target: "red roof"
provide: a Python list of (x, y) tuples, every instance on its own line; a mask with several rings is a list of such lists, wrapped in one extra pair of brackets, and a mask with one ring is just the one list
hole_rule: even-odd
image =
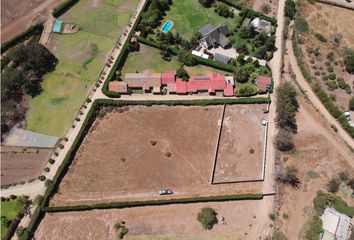
[(172, 71), (170, 72), (166, 72), (162, 73), (161, 77), (162, 83), (161, 81), (162, 85), (167, 85), (169, 83), (174, 83), (175, 81), (176, 76), (176, 72)]
[(108, 90), (111, 91), (122, 93), (127, 93), (127, 83), (119, 81), (111, 81), (108, 86)]
[(224, 90), (224, 96), (233, 96), (234, 94), (234, 89), (232, 85), (226, 85), (225, 89)]
[(258, 89), (260, 91), (267, 91), (268, 87), (270, 86), (272, 82), (271, 78), (264, 76), (258, 76), (255, 81)]
[(194, 76), (190, 77), (189, 82), (183, 82), (182, 80), (178, 79), (177, 78), (176, 85), (176, 94), (196, 93), (200, 91), (207, 91), (210, 93), (215, 93), (215, 91), (225, 91), (225, 89), (228, 96), (232, 96), (233, 94), (233, 87), (232, 85), (228, 85), (224, 76), (218, 76), (215, 72), (211, 72), (206, 76)]

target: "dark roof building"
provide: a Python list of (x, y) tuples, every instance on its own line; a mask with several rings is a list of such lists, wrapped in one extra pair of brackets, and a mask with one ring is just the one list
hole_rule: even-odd
[(219, 45), (224, 48), (230, 45), (231, 43), (229, 39), (227, 37), (230, 33), (228, 28), (226, 25), (222, 25), (218, 27), (214, 27), (213, 25), (209, 24), (199, 30), (202, 35), (201, 42), (204, 47), (209, 48), (213, 46), (217, 46)]
[(226, 64), (230, 61), (230, 57), (217, 53), (215, 53), (214, 56), (214, 61), (216, 61)]

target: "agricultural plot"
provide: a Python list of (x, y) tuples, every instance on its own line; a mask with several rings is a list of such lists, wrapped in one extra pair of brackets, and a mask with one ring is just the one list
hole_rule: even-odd
[(126, 1), (120, 0), (116, 1), (104, 0), (91, 1), (91, 0), (78, 1), (79, 2), (64, 15), (60, 18), (65, 22), (78, 24), (80, 28), (80, 32), (72, 35), (52, 35), (49, 41), (49, 49), (59, 58), (59, 63), (56, 68), (52, 73), (45, 75), (42, 85), (43, 90), (41, 94), (33, 99), (29, 99), (29, 108), (26, 119), (28, 121), (26, 129), (54, 136), (62, 136), (73, 120), (93, 84), (98, 78), (108, 54), (113, 47), (131, 16), (135, 8), (138, 4), (139, 0)]
[[(36, 239), (50, 240), (69, 239), (115, 239), (116, 231), (113, 225), (124, 220), (129, 231), (125, 238), (132, 240), (150, 240), (154, 239), (179, 240), (225, 240), (244, 239), (245, 232), (250, 239), (257, 239), (262, 233), (260, 229), (268, 230), (271, 222), (267, 214), (268, 208), (272, 199), (268, 198), (258, 201), (248, 201), (213, 203), (203, 203), (180, 205), (173, 205), (119, 209), (86, 211), (80, 212), (70, 212), (46, 214), (39, 226), (35, 236)], [(218, 214), (218, 219), (223, 215), (227, 224), (216, 224), (211, 231), (205, 231), (195, 217), (202, 207), (211, 207), (215, 209)]]
[(52, 152), (52, 149), (26, 148), (14, 147), (10, 147), (2, 146), (1, 151), (1, 184), (3, 185), (15, 183), (18, 183), (22, 181), (26, 181), (31, 179), (35, 179), (38, 177), (49, 158)]
[(262, 179), (263, 165), (264, 137), (265, 128), (262, 124), (262, 121), (265, 117), (263, 110), (267, 107), (264, 105), (238, 105), (226, 107), (224, 119), (221, 133), (215, 172), (214, 183), (241, 181), (256, 181)]
[(106, 116), (96, 119), (79, 149), (69, 171), (64, 178), (57, 193), (51, 201), (51, 205), (73, 205), (82, 203), (137, 200), (160, 199), (158, 192), (161, 188), (168, 188), (174, 191), (172, 198), (180, 197), (201, 196), (242, 193), (259, 192), (261, 184), (250, 183), (229, 185), (211, 185), (210, 180), (216, 145), (217, 136), (223, 108), (222, 106), (199, 107), (195, 106), (183, 107), (153, 106), (149, 107), (139, 106), (132, 106), (120, 108), (109, 108), (101, 110), (101, 114)]

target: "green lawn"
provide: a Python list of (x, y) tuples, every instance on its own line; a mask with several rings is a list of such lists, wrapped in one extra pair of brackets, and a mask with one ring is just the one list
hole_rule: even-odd
[[(15, 200), (12, 200), (8, 201), (2, 201), (1, 204), (1, 219), (5, 218), (10, 221), (14, 219), (16, 219), (15, 218), (17, 214), (16, 209), (16, 205), (17, 201)], [(6, 234), (7, 230), (7, 226), (3, 225), (3, 219), (1, 222), (1, 238)]]
[[(181, 66), (176, 57), (172, 57), (171, 61), (164, 61), (159, 53), (159, 50), (146, 45), (140, 44), (140, 51), (129, 54), (127, 59), (121, 72), (123, 77), (125, 73), (130, 72), (134, 73), (135, 71), (141, 72), (145, 70), (150, 69), (156, 72), (173, 71), (177, 70)], [(202, 65), (198, 65), (193, 67), (184, 67), (189, 74), (190, 75), (204, 75), (211, 71), (214, 71), (220, 74), (226, 75), (227, 73), (213, 68)]]
[(107, 55), (111, 50), (118, 39), (121, 32), (128, 22), (135, 8), (138, 4), (140, 0), (105, 0), (99, 1), (81, 0), (61, 18), (65, 22), (78, 24), (80, 28), (80, 32), (72, 35), (64, 35), (52, 34), (50, 47), (60, 61), (56, 68), (52, 73), (45, 75), (42, 84), (43, 91), (39, 96), (28, 100), (29, 109), (26, 118), (26, 129), (54, 136), (62, 136), (70, 126), (93, 84), (97, 80), (102, 69)]
[[(162, 22), (163, 23), (167, 20), (171, 20), (174, 24), (171, 30), (173, 33), (177, 32), (183, 36), (187, 37), (191, 37), (196, 33), (203, 27), (208, 24), (212, 24), (215, 26), (226, 23), (229, 27), (230, 31), (234, 29), (238, 21), (238, 17), (232, 18), (225, 18), (220, 16), (215, 12), (213, 7), (209, 8), (205, 8), (196, 0), (179, 0), (177, 1), (173, 1), (173, 4)], [(160, 25), (159, 29), (162, 27)]]

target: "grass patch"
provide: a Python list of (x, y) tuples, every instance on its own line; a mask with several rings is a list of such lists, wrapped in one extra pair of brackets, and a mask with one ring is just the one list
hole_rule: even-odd
[(312, 179), (320, 178), (320, 174), (319, 174), (316, 172), (312, 170), (311, 170), (307, 172), (307, 175)]
[(1, 204), (1, 239), (6, 233), (8, 228), (6, 223), (7, 221), (11, 221), (16, 218), (17, 213), (16, 209), (16, 205), (17, 201), (15, 200), (11, 200), (9, 201), (2, 201)]
[(50, 40), (54, 42), (55, 49), (55, 53), (60, 62), (53, 72), (44, 76), (42, 86), (43, 90), (40, 95), (32, 99), (28, 99), (29, 108), (26, 119), (27, 122), (26, 129), (54, 136), (62, 136), (70, 126), (80, 107), (84, 102), (90, 89), (97, 80), (105, 62), (106, 54), (110, 52), (117, 40), (118, 36), (128, 22), (132, 14), (133, 10), (137, 5), (140, 0), (123, 1), (125, 0), (104, 0), (96, 6), (93, 5), (93, 1), (84, 0), (80, 1), (61, 17), (64, 22), (77, 23), (80, 28), (80, 32), (72, 35), (52, 35)]
[[(162, 22), (163, 24), (166, 20), (173, 21), (174, 25), (171, 31), (175, 33), (177, 32), (183, 36), (189, 38), (199, 31), (199, 29), (203, 27), (208, 24), (212, 24), (215, 26), (222, 24), (227, 24), (230, 30), (235, 28), (237, 21), (238, 17), (236, 16), (233, 18), (225, 18), (220, 16), (215, 12), (213, 7), (209, 8), (205, 8), (196, 0), (182, 0), (178, 1), (173, 1), (170, 11), (168, 11), (166, 16)], [(161, 29), (160, 25), (157, 29)]]

